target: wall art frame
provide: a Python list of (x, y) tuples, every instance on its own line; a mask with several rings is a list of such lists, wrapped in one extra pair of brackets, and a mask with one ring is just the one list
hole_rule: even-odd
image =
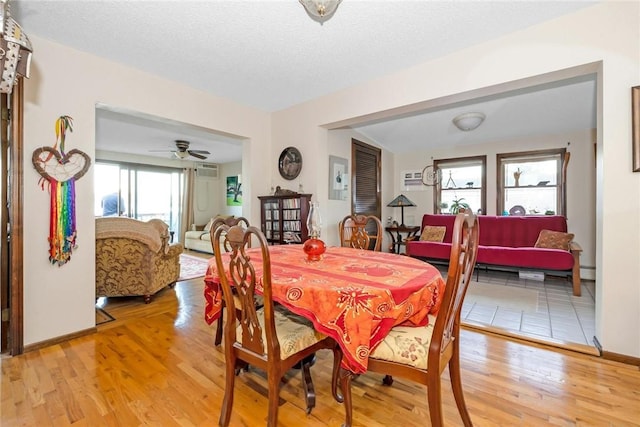
[(227, 187), (226, 192), (226, 206), (242, 206), (242, 185), (239, 174), (235, 176), (226, 176), (226, 183)]
[(632, 90), (631, 98), (632, 102), (632, 136), (633, 158), (633, 172), (640, 172), (640, 86), (634, 86)]
[(329, 171), (328, 175), (329, 185), (328, 187), (329, 191), (329, 200), (346, 200), (349, 186), (348, 181), (349, 177), (348, 172), (348, 163), (347, 159), (329, 155)]

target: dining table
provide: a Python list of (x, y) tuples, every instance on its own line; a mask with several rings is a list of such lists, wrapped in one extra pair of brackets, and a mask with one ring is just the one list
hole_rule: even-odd
[[(308, 260), (301, 244), (269, 246), (271, 269), (272, 299), (292, 312), (310, 320), (318, 331), (332, 337), (343, 350), (343, 367), (357, 374), (366, 372), (369, 354), (385, 337), (393, 327), (398, 325), (423, 326), (427, 324), (430, 314), (437, 315), (446, 282), (437, 268), (426, 262), (403, 255), (335, 246), (327, 247), (326, 251), (317, 262)], [(222, 293), (214, 256), (209, 261), (204, 281), (205, 321), (210, 324), (220, 317), (222, 306)], [(256, 278), (256, 292), (262, 293), (262, 259), (258, 248), (247, 249), (254, 263)], [(228, 260), (230, 254), (222, 254)]]

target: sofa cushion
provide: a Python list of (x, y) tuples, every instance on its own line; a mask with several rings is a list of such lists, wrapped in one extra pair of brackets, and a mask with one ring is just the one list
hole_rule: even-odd
[(550, 230), (563, 232), (567, 232), (567, 226), (566, 219), (562, 216), (541, 215), (513, 216), (496, 216), (482, 215), (478, 217), (480, 233), (479, 238), (479, 245), (484, 246), (527, 247), (534, 247), (541, 230), (545, 229)]
[(574, 234), (555, 231), (544, 229), (540, 231), (539, 236), (534, 246), (537, 248), (541, 248), (558, 249), (569, 250), (569, 246), (572, 241), (574, 237)]
[[(185, 234), (185, 240), (190, 239), (199, 240), (203, 239), (203, 237), (207, 236), (209, 236), (209, 232), (199, 231), (187, 231)], [(208, 237), (207, 238), (209, 241)]]
[(573, 256), (569, 251), (558, 249), (554, 249), (527, 247), (520, 247), (478, 246), (477, 263), (483, 264), (535, 269), (554, 270), (568, 270), (572, 269), (574, 261)]
[(444, 236), (446, 232), (446, 226), (431, 226), (427, 225), (429, 226), (425, 226), (420, 237), (421, 242), (422, 241), (443, 242)]
[(407, 255), (415, 257), (420, 257), (434, 259), (449, 260), (451, 249), (451, 243), (443, 242), (417, 241), (408, 241), (406, 247)]

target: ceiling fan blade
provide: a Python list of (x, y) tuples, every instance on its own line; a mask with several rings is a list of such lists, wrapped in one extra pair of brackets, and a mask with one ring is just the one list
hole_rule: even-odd
[(201, 159), (205, 159), (208, 157), (206, 156), (193, 151), (188, 151), (190, 155), (196, 158)]
[(204, 150), (189, 150), (190, 153), (207, 154), (212, 154), (208, 151)]

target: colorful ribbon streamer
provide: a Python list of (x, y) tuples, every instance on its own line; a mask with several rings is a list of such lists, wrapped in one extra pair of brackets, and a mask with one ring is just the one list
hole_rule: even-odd
[[(76, 228), (75, 201), (75, 178), (72, 177), (65, 181), (58, 181), (51, 177), (49, 178), (50, 202), (49, 259), (52, 264), (58, 264), (60, 267), (70, 260), (72, 252), (76, 247), (76, 240), (77, 232)], [(62, 116), (57, 119), (55, 127), (56, 137), (56, 142), (54, 150), (60, 142), (60, 153), (64, 156), (64, 148), (66, 133), (67, 130), (72, 131), (72, 118), (68, 116)], [(43, 161), (47, 162), (51, 157), (50, 153), (48, 158)]]

